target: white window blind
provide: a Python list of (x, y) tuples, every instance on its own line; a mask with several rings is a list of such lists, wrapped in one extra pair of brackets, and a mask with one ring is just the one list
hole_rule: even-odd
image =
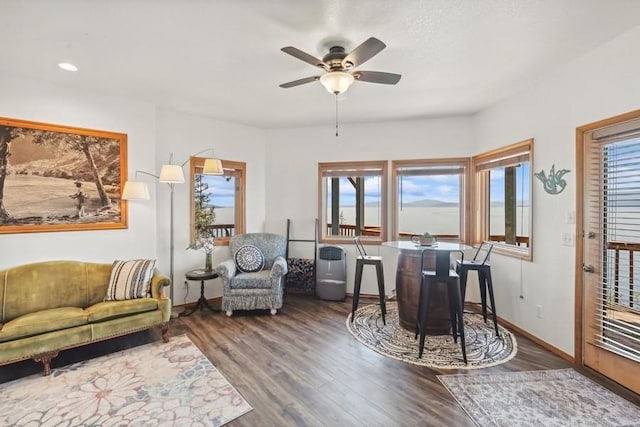
[(587, 196), (586, 205), (585, 227), (586, 231), (595, 230), (595, 239), (590, 239), (588, 243), (595, 246), (597, 250), (590, 251), (592, 258), (584, 261), (598, 267), (593, 274), (597, 274), (596, 286), (590, 290), (598, 307), (593, 307), (587, 339), (590, 343), (614, 352), (630, 359), (640, 361), (640, 150), (640, 119), (592, 131), (590, 136), (589, 153), (590, 162), (586, 172), (591, 190)]

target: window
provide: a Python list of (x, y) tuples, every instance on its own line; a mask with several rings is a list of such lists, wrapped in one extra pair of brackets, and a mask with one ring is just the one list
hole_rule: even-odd
[(191, 178), (191, 242), (200, 237), (216, 237), (216, 244), (227, 244), (230, 237), (236, 234), (241, 234), (245, 232), (245, 181), (246, 163), (222, 160), (224, 175), (220, 176), (201, 174), (205, 158), (192, 157), (190, 162)]
[(524, 259), (531, 259), (531, 196), (532, 174), (531, 162), (533, 149), (533, 138), (496, 150), (473, 157), (472, 161), (474, 173), (474, 212), (478, 213), (474, 225), (474, 244), (486, 239), (494, 243), (494, 251)]
[(470, 198), (468, 188), (470, 163), (469, 159), (450, 159), (418, 160), (392, 161), (394, 189), (393, 193), (394, 223), (393, 235), (395, 239), (405, 239), (417, 234), (428, 232), (435, 235), (439, 239), (444, 240), (467, 241), (469, 230), (469, 218), (466, 213)]
[(333, 163), (319, 163), (319, 215), (321, 227), (320, 239), (325, 242), (351, 242), (354, 236), (361, 236), (372, 242), (380, 242), (386, 239), (386, 207), (387, 161), (370, 161), (368, 162)]

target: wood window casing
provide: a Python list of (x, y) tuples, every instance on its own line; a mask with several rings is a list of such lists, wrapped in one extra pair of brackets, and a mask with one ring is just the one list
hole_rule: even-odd
[[(370, 244), (379, 244), (387, 239), (387, 205), (388, 161), (357, 161), (355, 162), (327, 162), (318, 164), (318, 215), (320, 226), (319, 241), (325, 243), (348, 244), (353, 243), (353, 237), (360, 235)], [(327, 199), (329, 191), (334, 197), (338, 197), (336, 193), (339, 178), (346, 178), (353, 186), (359, 201), (354, 208), (358, 212), (355, 216), (355, 223), (346, 225), (340, 224), (340, 231), (339, 235), (328, 234), (328, 225), (331, 225), (335, 230), (336, 210), (332, 209), (332, 217), (328, 219), (327, 208)], [(379, 223), (372, 227), (366, 221), (361, 212), (364, 208), (364, 180), (368, 177), (379, 177)], [(332, 185), (331, 190), (327, 190), (328, 185)]]
[[(245, 203), (246, 193), (245, 189), (246, 175), (246, 163), (237, 161), (222, 160), (222, 165), (225, 172), (224, 177), (232, 177), (235, 179), (234, 200), (234, 220), (233, 224), (212, 224), (212, 228), (216, 228), (216, 245), (228, 245), (229, 240), (232, 235), (245, 233), (245, 224), (246, 220)], [(193, 244), (196, 237), (195, 222), (195, 190), (196, 174), (201, 173), (206, 159), (201, 157), (192, 157), (190, 163), (190, 175), (191, 179), (190, 190), (190, 240)]]
[(532, 260), (533, 248), (532, 234), (533, 212), (533, 193), (532, 189), (533, 181), (533, 139), (528, 139), (517, 143), (474, 156), (472, 160), (472, 181), (473, 187), (472, 198), (472, 208), (475, 213), (472, 224), (472, 244), (479, 244), (482, 240), (492, 241), (490, 230), (490, 193), (489, 170), (496, 168), (507, 168), (525, 162), (529, 162), (528, 181), (528, 236), (518, 236), (513, 245), (502, 241), (494, 241), (494, 252), (513, 257), (526, 260)]
[[(392, 197), (393, 209), (392, 214), (393, 220), (392, 233), (393, 239), (400, 239), (407, 238), (399, 228), (399, 206), (400, 202), (399, 185), (399, 180), (402, 175), (415, 175), (446, 174), (451, 175), (460, 174), (460, 196), (459, 203), (460, 214), (459, 236), (448, 235), (438, 237), (444, 240), (448, 239), (465, 242), (470, 241), (471, 235), (471, 193), (470, 189), (471, 177), (471, 165), (470, 158), (445, 158), (443, 159), (426, 159), (396, 160), (392, 161)], [(433, 230), (422, 230), (431, 232)], [(427, 217), (424, 221), (428, 221)]]

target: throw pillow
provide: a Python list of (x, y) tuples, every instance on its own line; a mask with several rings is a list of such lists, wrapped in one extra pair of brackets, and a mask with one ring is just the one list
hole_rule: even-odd
[(237, 267), (241, 272), (247, 273), (260, 271), (264, 266), (264, 256), (260, 249), (255, 246), (249, 245), (239, 247), (234, 256)]
[(118, 260), (114, 261), (112, 265), (111, 273), (105, 301), (125, 300), (148, 297), (150, 294), (150, 285), (156, 261), (152, 260), (138, 259), (140, 260), (130, 260), (126, 261)]

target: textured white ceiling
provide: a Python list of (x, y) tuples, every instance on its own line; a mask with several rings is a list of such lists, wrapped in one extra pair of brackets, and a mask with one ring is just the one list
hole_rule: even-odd
[[(291, 45), (320, 58), (337, 41), (349, 51), (372, 35), (387, 43), (387, 49), (357, 69), (401, 73), (403, 79), (395, 86), (356, 82), (340, 99), (340, 122), (362, 122), (452, 115), (471, 114), (511, 94), (580, 55), (639, 24), (640, 0), (225, 0), (122, 0), (100, 1), (74, 0), (0, 0), (0, 73), (30, 77), (69, 86), (151, 102), (161, 106), (266, 128), (330, 124), (334, 119), (334, 98), (317, 82), (289, 89), (278, 88), (278, 84), (318, 74), (318, 69), (281, 52), (279, 48)], [(81, 70), (73, 75), (55, 67), (62, 60), (72, 62)]]

